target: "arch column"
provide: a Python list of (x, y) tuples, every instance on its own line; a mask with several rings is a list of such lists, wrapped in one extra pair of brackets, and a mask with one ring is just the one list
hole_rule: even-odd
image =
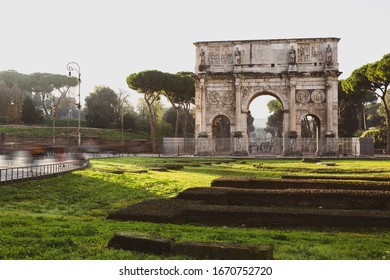
[(326, 79), (327, 97), (326, 104), (327, 102), (327, 134), (335, 133), (333, 131), (333, 105), (332, 107), (333, 101), (333, 78), (330, 76), (329, 75)]
[(289, 131), (289, 126), (290, 114), (289, 110), (283, 110), (283, 130), (282, 134), (283, 138), (283, 143), (282, 154), (284, 155), (288, 155), (290, 150), (290, 146)]
[(199, 97), (195, 99), (196, 105), (196, 112), (197, 116), (196, 121), (196, 130), (197, 135), (195, 149), (195, 155), (202, 156), (208, 156), (210, 153), (210, 136), (211, 138), (210, 132), (207, 131), (206, 114), (207, 107), (206, 104), (205, 76), (206, 75), (199, 74)]
[(236, 73), (235, 78), (235, 99), (236, 97), (235, 104), (235, 122), (233, 136), (233, 145), (234, 149), (233, 151), (233, 155), (248, 155), (248, 145), (249, 139), (247, 133), (247, 127), (246, 123), (247, 119), (247, 112), (244, 112), (242, 105), (242, 88), (241, 81), (238, 75)]
[(202, 78), (200, 80), (201, 102), (201, 123), (201, 133), (206, 132), (207, 128), (206, 127), (206, 97), (205, 84), (205, 80), (206, 79)]
[(241, 91), (241, 87), (240, 78), (236, 76), (235, 79), (235, 116), (236, 120), (235, 123), (235, 127), (234, 131), (242, 131), (241, 124), (242, 111), (241, 98), (242, 100)]
[(324, 146), (324, 154), (329, 155), (336, 155), (336, 149), (334, 141), (335, 137), (337, 137), (338, 133), (338, 129), (337, 122), (338, 124), (337, 115), (337, 111), (333, 108), (337, 108), (338, 90), (338, 79), (334, 77), (333, 73), (331, 72), (327, 72), (326, 83), (326, 94), (327, 98), (326, 102), (327, 108), (327, 117), (326, 134), (322, 137), (325, 137)]
[(296, 131), (296, 113), (295, 115), (296, 109), (296, 104), (295, 100), (296, 100), (295, 94), (296, 88), (296, 81), (294, 76), (291, 76), (289, 82), (289, 91), (290, 95), (289, 102), (289, 111), (293, 113), (289, 114), (289, 130), (292, 131)]
[(283, 129), (283, 155), (301, 155), (302, 153), (299, 148), (298, 141), (299, 136), (297, 132), (296, 117), (296, 95), (295, 97), (296, 88), (295, 69), (289, 72), (289, 85), (288, 89), (289, 97), (289, 109), (284, 111), (283, 118), (283, 124), (284, 122)]

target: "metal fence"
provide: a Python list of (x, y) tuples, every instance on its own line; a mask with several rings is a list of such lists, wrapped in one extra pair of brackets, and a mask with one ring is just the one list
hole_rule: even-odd
[(164, 138), (163, 141), (163, 154), (166, 155), (179, 155), (177, 156), (189, 154), (194, 154), (195, 148), (195, 139), (193, 138)]
[(59, 174), (68, 172), (83, 168), (88, 165), (88, 161), (84, 160), (74, 160), (70, 161), (66, 161), (48, 164), (27, 166), (12, 167), (0, 169), (0, 184), (11, 183), (21, 181), (38, 179), (46, 177), (54, 176)]
[[(281, 155), (284, 149), (283, 145), (288, 145), (285, 150), (295, 151), (299, 151), (304, 155), (329, 155), (329, 150), (336, 156), (374, 156), (374, 143), (373, 138), (361, 138), (357, 137), (347, 138), (335, 138), (298, 138), (293, 140), (280, 138), (268, 138), (266, 139), (250, 138), (248, 142), (248, 151), (249, 155), (270, 155), (274, 156)], [(243, 147), (243, 143), (233, 138), (216, 138), (209, 137), (205, 138), (199, 138), (195, 139), (191, 138), (186, 139), (180, 138), (164, 138), (163, 147), (163, 155), (177, 155), (194, 154), (196, 145), (198, 148), (198, 153), (208, 155), (214, 155), (225, 156), (234, 154), (235, 151), (239, 151)]]

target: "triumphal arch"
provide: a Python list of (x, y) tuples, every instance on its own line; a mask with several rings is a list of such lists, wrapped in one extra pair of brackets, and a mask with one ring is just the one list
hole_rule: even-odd
[(236, 155), (247, 155), (251, 153), (248, 134), (248, 113), (251, 102), (257, 97), (263, 95), (271, 95), (281, 102), (283, 115), (283, 128), (281, 144), (281, 155), (301, 155), (304, 148), (302, 119), (306, 116), (311, 116), (317, 128), (315, 134), (316, 143), (315, 154), (319, 155), (332, 154), (336, 153), (337, 148), (334, 143), (338, 133), (338, 76), (341, 74), (338, 69), (338, 46), (339, 38), (307, 38), (303, 39), (283, 39), (232, 41), (207, 41), (194, 43), (196, 50), (195, 84), (196, 94), (196, 142), (195, 155), (213, 155), (223, 151)]

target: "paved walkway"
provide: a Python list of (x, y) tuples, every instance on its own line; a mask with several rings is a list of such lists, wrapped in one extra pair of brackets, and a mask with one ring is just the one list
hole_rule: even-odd
[(33, 162), (30, 159), (26, 158), (19, 158), (8, 159), (4, 157), (0, 157), (0, 169), (6, 168), (21, 167), (26, 167), (34, 165), (43, 165), (55, 163), (58, 162), (53, 158), (48, 158), (37, 160)]
[(85, 162), (81, 162), (73, 157), (68, 157), (64, 160), (59, 160), (54, 157), (49, 157), (33, 161), (30, 157), (22, 157), (22, 156), (11, 158), (11, 159), (0, 155), (0, 181), (1, 183), (18, 180), (22, 180), (36, 178), (52, 175), (58, 174), (66, 172), (80, 168)]

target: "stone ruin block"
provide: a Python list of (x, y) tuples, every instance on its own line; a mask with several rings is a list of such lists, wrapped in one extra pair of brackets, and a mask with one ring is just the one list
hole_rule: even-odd
[(118, 233), (108, 242), (108, 247), (115, 249), (129, 250), (143, 253), (147, 253), (159, 255), (183, 255), (191, 257), (195, 259), (207, 259), (230, 260), (254, 260), (258, 259), (265, 260), (269, 260), (273, 259), (273, 249), (271, 245), (251, 245), (224, 243), (202, 242), (179, 242), (175, 243), (174, 239), (160, 236), (138, 233)]
[(201, 242), (177, 242), (174, 248), (174, 252), (179, 255), (185, 255), (190, 256), (196, 259), (206, 259), (229, 260), (273, 260), (273, 249), (271, 245), (259, 245), (255, 246), (251, 245), (233, 244), (223, 243)]
[(118, 233), (108, 242), (108, 247), (115, 249), (119, 249), (135, 251), (143, 253), (148, 253), (160, 255), (167, 255), (171, 254), (174, 245), (174, 241), (172, 238), (168, 238), (155, 235), (147, 235), (139, 233)]

